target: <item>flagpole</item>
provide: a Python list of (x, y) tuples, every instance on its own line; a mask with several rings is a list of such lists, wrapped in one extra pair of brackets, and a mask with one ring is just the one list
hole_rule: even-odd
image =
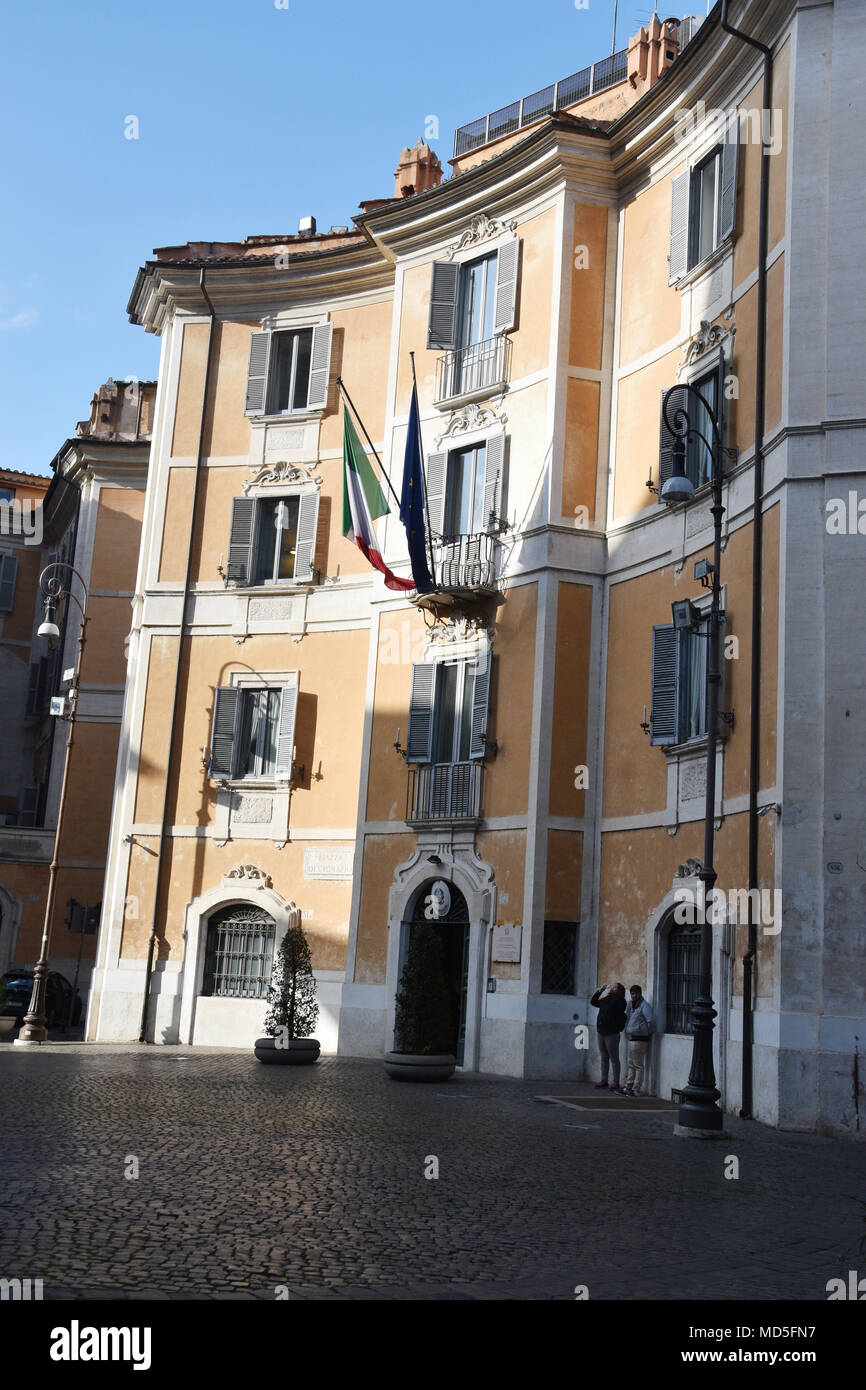
[(417, 395), (417, 383), (414, 358), (414, 350), (410, 354), (413, 383), (413, 389), (415, 393), (418, 443), (421, 466), (424, 480), (425, 509), (428, 549), (428, 554), (430, 562), (430, 574), (435, 587), (435, 564), (432, 546), (432, 531), (429, 512), (429, 492), (427, 484), (427, 475), (421, 430), (420, 407)]
[(369, 447), (379, 466), (382, 475), (386, 482), (397, 505), (399, 515), (400, 501), (395, 490), (360, 416), (348, 392), (343, 383), (342, 378), (338, 376), (337, 383), (340, 390), (351, 409)]

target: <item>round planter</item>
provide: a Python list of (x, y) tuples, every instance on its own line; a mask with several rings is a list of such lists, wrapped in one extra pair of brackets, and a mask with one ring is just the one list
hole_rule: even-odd
[(254, 1047), (255, 1056), (261, 1062), (267, 1064), (292, 1065), (308, 1065), (317, 1061), (320, 1053), (320, 1042), (314, 1038), (290, 1040), (277, 1047), (277, 1039), (273, 1037), (264, 1037), (256, 1040)]
[(385, 1054), (384, 1063), (386, 1074), (393, 1079), (400, 1081), (427, 1082), (442, 1082), (451, 1077), (456, 1067), (456, 1057), (448, 1054), (414, 1054), (391, 1052)]
[(11, 1033), (16, 1028), (18, 1020), (15, 1016), (4, 1016), (0, 1018), (0, 1036), (5, 1036)]

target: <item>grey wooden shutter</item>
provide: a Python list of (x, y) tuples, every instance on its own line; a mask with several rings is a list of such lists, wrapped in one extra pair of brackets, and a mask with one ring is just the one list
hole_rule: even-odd
[(738, 139), (730, 143), (726, 138), (721, 148), (720, 165), (719, 231), (719, 243), (733, 234), (736, 223), (736, 206), (738, 159)]
[(489, 437), (486, 441), (483, 530), (494, 529), (498, 518), (497, 505), (503, 494), (503, 488), (505, 445), (505, 433), (501, 432)]
[(427, 507), (430, 527), (434, 536), (441, 536), (444, 528), (447, 473), (447, 452), (434, 452), (427, 457)]
[(250, 416), (266, 414), (268, 368), (272, 335), (271, 331), (254, 331), (251, 336), (248, 365), (245, 407), (245, 415)]
[(671, 186), (671, 207), (669, 269), (669, 283), (673, 284), (687, 272), (689, 251), (689, 213), (691, 174), (689, 170), (673, 178)]
[[(675, 434), (669, 429), (666, 423), (663, 405), (666, 392), (662, 392), (660, 410), (659, 480), (659, 492), (664, 484), (673, 474)], [(668, 417), (676, 422), (678, 410), (688, 410), (688, 392), (681, 386), (673, 391), (668, 407)]]
[(252, 571), (252, 555), (255, 514), (255, 499), (243, 498), (233, 498), (226, 578), (243, 585), (250, 583)]
[(676, 631), (672, 624), (653, 626), (650, 731), (650, 742), (655, 745), (668, 745), (677, 742), (678, 643)]
[(210, 758), (208, 772), (208, 777), (231, 777), (234, 769), (234, 742), (236, 721), (240, 700), (240, 690), (236, 687), (218, 687), (215, 691), (214, 709), (211, 736)]
[(282, 688), (282, 693), (277, 744), (276, 774), (279, 779), (289, 779), (292, 772), (298, 690), (297, 686), (287, 686)]
[(407, 739), (407, 761), (417, 763), (430, 763), (432, 754), (433, 717), (437, 666), (433, 663), (414, 663), (412, 669), (408, 732)]
[(486, 736), (492, 656), (487, 651), (473, 663), (474, 679), (472, 722), (470, 742), (470, 758), (483, 758), (485, 751), (484, 736)]
[(12, 612), (18, 563), (18, 558), (10, 554), (5, 554), (0, 557), (0, 612)]
[(329, 385), (331, 352), (333, 325), (328, 323), (314, 327), (312, 340), (308, 402), (308, 408), (325, 408), (327, 404)]
[(520, 240), (516, 237), (500, 248), (497, 260), (497, 281), (494, 316), (494, 333), (498, 334), (513, 329), (515, 321)]
[(460, 278), (460, 267), (453, 262), (433, 262), (432, 269), (427, 344), (428, 349), (450, 350), (457, 346), (457, 318)]
[(300, 494), (294, 568), (294, 579), (299, 582), (312, 580), (313, 575), (313, 562), (316, 542), (319, 501), (319, 491), (305, 491)]
[[(719, 425), (720, 442), (723, 448), (726, 442), (728, 405), (725, 395), (726, 365), (724, 350), (720, 347), (716, 370), (716, 414)], [(724, 458), (719, 461), (724, 472), (725, 462)]]

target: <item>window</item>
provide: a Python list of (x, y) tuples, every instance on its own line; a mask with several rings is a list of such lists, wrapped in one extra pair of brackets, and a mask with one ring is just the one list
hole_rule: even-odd
[(0, 487), (0, 503), (9, 502), (13, 501), (15, 497), (15, 488)]
[(319, 498), (319, 491), (307, 491), (281, 496), (233, 499), (226, 581), (244, 585), (310, 582), (314, 576), (313, 563), (317, 529)]
[(672, 179), (669, 268), (669, 283), (676, 283), (691, 269), (700, 264), (733, 234), (735, 226), (738, 161), (738, 130), (734, 130), (734, 138), (718, 146), (689, 169)]
[(459, 263), (451, 260), (434, 262), (432, 267), (427, 347), (431, 349), (452, 350), (470, 348), (514, 328), (516, 313), (516, 298), (520, 241), (515, 236), (487, 255)]
[(505, 434), (498, 432), (475, 444), (458, 449), (429, 455), (427, 462), (427, 488), (430, 525), (434, 537), (450, 542), (462, 535), (476, 534), (490, 530), (497, 524), (497, 509), (503, 510)]
[(412, 670), (407, 757), (411, 763), (456, 763), (484, 756), (488, 706), (491, 657), (486, 653), (473, 660), (444, 661), (414, 664)]
[(245, 414), (250, 417), (269, 415), (300, 414), (327, 406), (333, 325), (328, 323), (305, 328), (255, 331), (251, 336), (246, 391)]
[[(664, 407), (665, 390), (661, 396), (659, 459), (659, 490), (674, 473), (676, 433), (668, 427), (668, 419), (673, 425), (679, 421), (683, 412), (687, 415), (690, 432), (686, 439), (685, 458), (685, 474), (696, 488), (708, 483), (712, 476), (712, 459), (711, 448), (714, 444), (713, 417), (719, 421), (721, 443), (724, 447), (726, 424), (726, 416), (724, 387), (726, 366), (723, 351), (713, 359), (712, 369), (693, 379), (690, 384), (693, 389), (675, 387), (668, 402), (666, 419)], [(704, 404), (698, 398), (694, 391), (699, 392)]]
[(273, 964), (276, 924), (269, 915), (253, 907), (235, 905), (215, 913), (208, 922), (202, 994), (206, 996), (256, 999), (265, 998), (269, 988)]
[(18, 563), (18, 558), (10, 554), (1, 554), (0, 559), (0, 612), (11, 612), (13, 607)]
[(578, 923), (545, 920), (544, 927), (541, 993), (572, 995), (575, 991), (575, 972)]
[(215, 698), (208, 776), (227, 780), (287, 781), (291, 778), (294, 756), (294, 734), (298, 687), (273, 685), (266, 687), (240, 686), (217, 687)]
[(691, 1009), (699, 994), (701, 926), (673, 925), (667, 939), (666, 1000), (666, 1033), (691, 1034), (694, 1030)]
[(272, 348), (272, 362), (268, 410), (270, 414), (306, 410), (308, 401), (313, 329), (304, 329), (299, 331), (275, 333)]
[(706, 734), (706, 670), (709, 621), (706, 617), (695, 632), (677, 631), (672, 624), (653, 627), (652, 668), (652, 702), (650, 722), (651, 743), (657, 745), (675, 745)]

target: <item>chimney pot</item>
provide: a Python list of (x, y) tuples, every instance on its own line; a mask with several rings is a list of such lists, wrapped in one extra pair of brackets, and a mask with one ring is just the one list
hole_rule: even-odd
[(316, 218), (310, 214), (310, 216), (302, 217), (299, 221), (298, 231), (300, 236), (305, 237), (313, 237), (316, 233)]

